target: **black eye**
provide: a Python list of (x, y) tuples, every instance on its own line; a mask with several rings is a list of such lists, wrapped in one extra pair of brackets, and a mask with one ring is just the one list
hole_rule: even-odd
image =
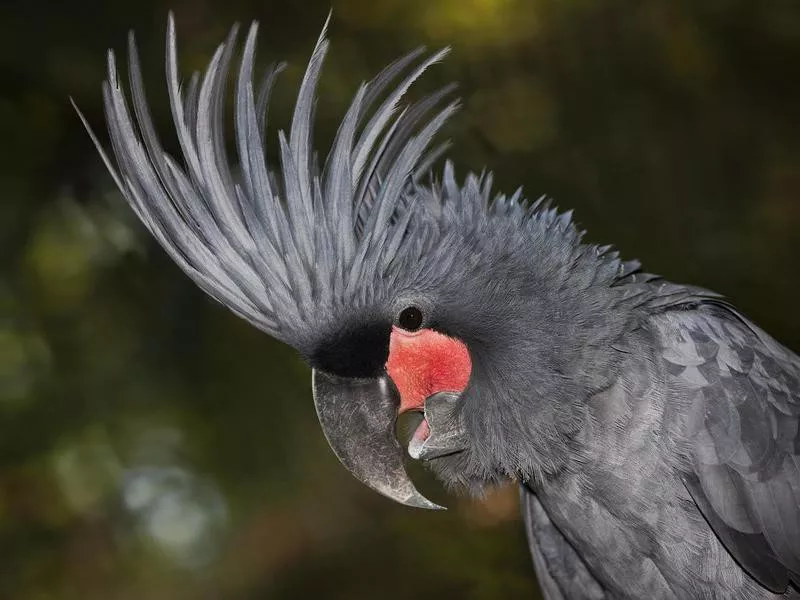
[(421, 327), (423, 320), (423, 315), (420, 309), (414, 306), (410, 306), (401, 311), (397, 319), (397, 324), (403, 329), (410, 331), (416, 331)]

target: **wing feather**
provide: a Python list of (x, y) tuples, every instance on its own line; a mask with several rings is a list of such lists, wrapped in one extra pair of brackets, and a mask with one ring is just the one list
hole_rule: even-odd
[(724, 546), (746, 571), (768, 589), (779, 593), (785, 591), (789, 583), (800, 584), (800, 444), (800, 358), (781, 345), (726, 303), (706, 298), (692, 311), (676, 311), (668, 316), (664, 330), (667, 342), (663, 352), (673, 388), (691, 400), (687, 423), (691, 444), (691, 466), (684, 479), (687, 489)]
[(531, 491), (523, 485), (521, 489), (521, 506), (529, 545), (537, 577), (545, 600), (604, 600), (608, 596), (575, 550), (551, 521), (541, 503)]

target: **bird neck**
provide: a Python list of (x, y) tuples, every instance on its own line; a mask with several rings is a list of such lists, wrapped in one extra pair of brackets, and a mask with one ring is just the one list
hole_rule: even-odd
[(507, 287), (513, 297), (504, 299), (504, 306), (513, 306), (516, 317), (492, 321), (494, 329), (490, 343), (475, 352), (473, 382), (465, 397), (465, 415), (487, 472), (502, 472), (521, 480), (535, 479), (571, 468), (571, 463), (580, 456), (576, 449), (586, 422), (586, 407), (590, 398), (612, 385), (621, 370), (629, 337), (642, 323), (642, 313), (626, 299), (626, 291), (614, 285), (620, 262), (609, 266), (607, 258), (588, 246), (572, 264), (545, 273), (536, 265)]

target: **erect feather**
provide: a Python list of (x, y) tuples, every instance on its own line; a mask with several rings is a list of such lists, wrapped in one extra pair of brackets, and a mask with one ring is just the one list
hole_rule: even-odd
[(317, 84), (329, 44), (324, 27), (311, 56), (299, 92), (288, 135), (278, 132), (279, 170), (267, 165), (265, 147), (266, 116), (270, 92), (283, 64), (268, 68), (257, 88), (253, 83), (257, 23), (250, 28), (236, 76), (233, 130), (237, 155), (233, 165), (226, 153), (224, 111), (226, 84), (234, 53), (237, 27), (233, 28), (225, 42), (218, 47), (203, 75), (193, 74), (184, 88), (180, 85), (174, 19), (170, 13), (167, 30), (166, 71), (170, 106), (183, 161), (178, 161), (164, 152), (151, 118), (133, 35), (129, 43), (129, 56), (132, 111), (119, 82), (114, 54), (109, 52), (107, 81), (103, 85), (105, 110), (115, 162), (108, 157), (84, 118), (80, 115), (115, 182), (140, 219), (180, 267), (210, 295), (264, 331), (305, 351), (320, 307), (371, 301), (374, 294), (363, 286), (346, 286), (355, 273), (375, 279), (405, 244), (416, 244), (407, 234), (414, 215), (406, 206), (413, 196), (413, 176), (431, 165), (425, 152), (436, 133), (457, 106), (453, 102), (427, 121), (427, 115), (452, 90), (450, 86), (420, 101), (411, 110), (397, 110), (406, 92), (427, 68), (445, 56), (447, 49), (434, 54), (410, 70), (362, 126), (371, 106), (423, 53), (422, 48), (398, 59), (367, 84), (361, 86), (341, 124), (320, 175), (312, 146), (312, 125)]
[(353, 167), (355, 175), (355, 179), (359, 179), (377, 138), (389, 122), (396, 111), (399, 102), (414, 82), (432, 65), (440, 61), (449, 53), (449, 49), (445, 48), (426, 60), (406, 77), (377, 110), (365, 127), (354, 150)]

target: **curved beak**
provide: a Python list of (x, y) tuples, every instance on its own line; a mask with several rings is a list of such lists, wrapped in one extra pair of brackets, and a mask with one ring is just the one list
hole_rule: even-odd
[(404, 452), (394, 434), (400, 397), (387, 375), (372, 379), (355, 379), (338, 377), (314, 369), (312, 375), (313, 394), (318, 417), (328, 442), (339, 460), (358, 480), (384, 496), (408, 506), (431, 509), (444, 509), (423, 496), (415, 487), (408, 475), (403, 464)]

